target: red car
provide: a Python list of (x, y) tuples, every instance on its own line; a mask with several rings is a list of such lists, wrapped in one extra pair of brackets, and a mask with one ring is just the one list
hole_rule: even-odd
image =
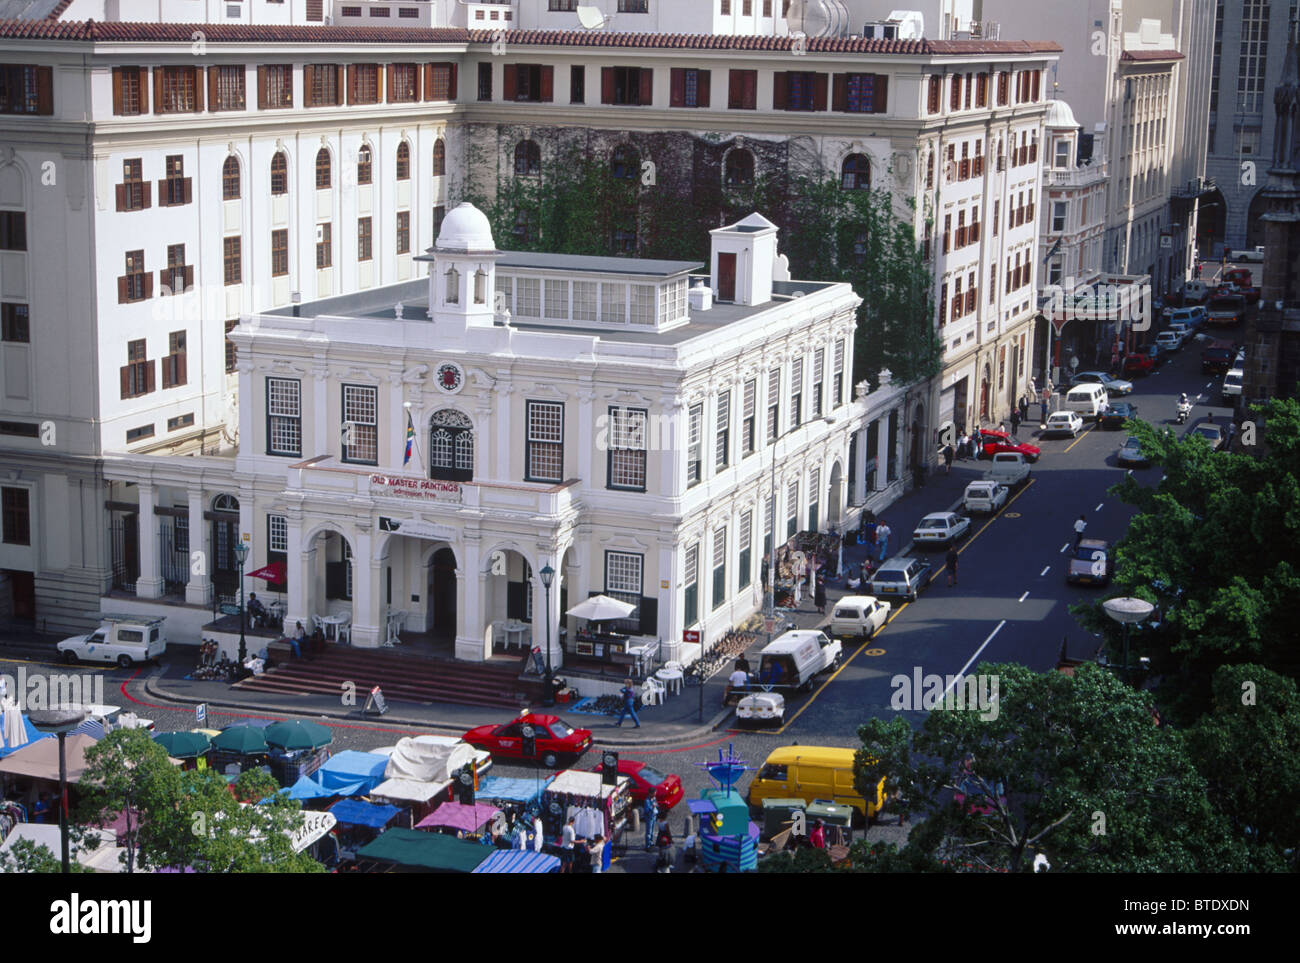
[(1004, 453), (1021, 453), (1029, 462), (1036, 462), (1040, 456), (1041, 450), (1038, 446), (1021, 442), (1016, 438), (1008, 433), (997, 430), (981, 429), (981, 450), (978, 457), (991, 459), (995, 454)]
[(1122, 370), (1126, 374), (1137, 374), (1146, 375), (1151, 373), (1156, 368), (1156, 363), (1153, 358), (1146, 354), (1140, 353), (1131, 353), (1125, 357)]
[[(483, 725), (470, 730), (463, 735), (464, 741), (493, 755), (511, 758), (534, 758), (548, 768), (556, 768), (562, 759), (577, 759), (591, 746), (592, 732), (587, 729), (574, 729), (556, 715), (523, 714), (505, 725)], [(534, 756), (525, 756), (523, 749), (525, 726), (531, 726), (536, 743)]]
[[(635, 805), (641, 805), (653, 790), (660, 809), (671, 809), (680, 802), (684, 794), (680, 777), (674, 774), (665, 774), (642, 762), (620, 758), (618, 765), (618, 774), (630, 777), (630, 792)], [(597, 765), (590, 770), (596, 772), (601, 771), (601, 766)]]

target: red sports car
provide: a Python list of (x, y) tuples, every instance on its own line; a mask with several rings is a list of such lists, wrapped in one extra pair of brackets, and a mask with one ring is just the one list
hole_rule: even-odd
[[(642, 804), (648, 795), (653, 791), (660, 809), (671, 809), (680, 802), (684, 794), (680, 777), (674, 774), (666, 774), (645, 763), (621, 758), (618, 765), (619, 774), (630, 777), (630, 790), (633, 801), (638, 805)], [(597, 765), (591, 769), (597, 772), (601, 771), (601, 766)]]
[[(556, 768), (562, 759), (577, 759), (591, 746), (592, 734), (589, 729), (574, 729), (557, 716), (533, 714), (523, 714), (505, 725), (483, 725), (464, 733), (463, 741), (497, 756), (512, 758), (534, 758), (548, 768)], [(525, 728), (530, 726), (536, 743), (534, 756), (524, 756), (524, 737), (530, 734)]]
[(1021, 442), (1015, 437), (1008, 433), (997, 430), (981, 429), (981, 450), (978, 457), (991, 459), (995, 454), (1004, 453), (1021, 453), (1029, 462), (1036, 462), (1040, 456), (1041, 450), (1038, 446)]

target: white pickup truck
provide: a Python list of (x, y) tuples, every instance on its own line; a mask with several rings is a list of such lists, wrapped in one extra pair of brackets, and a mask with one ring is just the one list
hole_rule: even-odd
[(1235, 250), (1231, 252), (1229, 259), (1234, 262), (1249, 262), (1262, 263), (1264, 260), (1265, 247), (1261, 245), (1252, 248)]
[(996, 482), (1009, 488), (1013, 488), (1028, 481), (1031, 470), (1024, 456), (1017, 452), (1003, 452), (993, 455), (991, 468), (984, 474), (984, 480)]
[(166, 619), (126, 615), (97, 614), (102, 624), (91, 633), (71, 637), (59, 642), (56, 647), (63, 661), (71, 665), (80, 662), (114, 662), (122, 668), (129, 668), (134, 664), (158, 659), (164, 652), (167, 644), (161, 633), (161, 624)]

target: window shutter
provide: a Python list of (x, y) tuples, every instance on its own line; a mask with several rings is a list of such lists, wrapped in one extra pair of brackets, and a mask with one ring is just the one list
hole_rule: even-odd
[(192, 177), (183, 178), (183, 199), (182, 203), (187, 204), (192, 203)]
[(614, 68), (608, 67), (603, 67), (601, 73), (602, 84), (601, 82), (602, 100), (603, 104), (614, 104), (615, 85)]
[(153, 283), (153, 274), (145, 272), (144, 277), (144, 298), (147, 299), (152, 297), (154, 292)]
[(151, 208), (152, 204), (152, 183), (148, 181), (144, 181), (141, 186), (142, 208), (147, 209)]
[(140, 96), (140, 114), (146, 114), (149, 112), (150, 107), (149, 86), (149, 72), (148, 68), (133, 68), (138, 70), (138, 84)]
[(640, 621), (639, 634), (657, 636), (658, 632), (657, 625), (657, 598), (643, 596), (640, 601), (639, 615)]
[(684, 93), (685, 87), (685, 68), (670, 68), (670, 107), (685, 107)]
[[(209, 110), (215, 111), (220, 110), (218, 94), (219, 68), (214, 66), (207, 67), (208, 99)], [(197, 68), (201, 71), (203, 68)]]
[(814, 100), (813, 107), (814, 111), (826, 111), (828, 102), (828, 92), (829, 78), (827, 74), (823, 73), (818, 73), (814, 75), (813, 91), (814, 89)]
[(126, 184), (117, 184), (115, 187), (116, 211), (121, 212), (126, 210)]
[(36, 70), (37, 90), (37, 115), (53, 115), (53, 85), (52, 66), (38, 66)]
[(433, 82), (435, 65), (431, 63), (426, 63), (424, 69), (424, 100), (428, 101), (433, 99)]
[(395, 65), (390, 63), (386, 67), (385, 71), (387, 80), (386, 86), (390, 102), (392, 97), (394, 86), (394, 79)]
[(154, 113), (163, 113), (163, 84), (164, 68), (160, 67), (155, 67), (153, 72), (154, 92)]
[(266, 68), (263, 66), (257, 66), (257, 81), (258, 109), (267, 109), (267, 87)]
[[(120, 368), (120, 398), (125, 399), (130, 397), (130, 365), (125, 365)], [(125, 278), (119, 278), (119, 303), (124, 302), (125, 292)]]
[(697, 102), (699, 107), (707, 109), (710, 105), (710, 77), (711, 71), (707, 70), (699, 70), (697, 76)]
[(885, 113), (887, 109), (888, 79), (888, 75), (875, 75), (873, 86), (873, 113)]
[(347, 102), (350, 106), (356, 102), (357, 67), (354, 63), (347, 66)]
[(184, 270), (184, 284), (186, 291), (193, 287), (193, 273), (194, 269), (192, 265), (190, 266), (186, 266)]
[(315, 106), (313, 95), (314, 73), (316, 68), (312, 65), (305, 65), (303, 71), (303, 100), (304, 106), (309, 108)]
[(553, 96), (554, 78), (554, 66), (546, 65), (541, 67), (540, 74), (540, 98), (542, 102), (552, 102), (554, 98)]
[(832, 98), (832, 110), (839, 112), (844, 112), (847, 108), (846, 85), (847, 87), (847, 74), (837, 73), (833, 75)]
[(385, 102), (386, 92), (391, 88), (384, 85), (384, 72), (379, 70), (377, 63), (375, 66), (377, 91), (376, 92), (376, 103), (381, 103)]
[(506, 101), (511, 102), (515, 101), (517, 96), (517, 65), (505, 65), (503, 71), (503, 96)]
[(638, 103), (641, 105), (651, 105), (653, 98), (653, 70), (648, 68), (641, 68), (639, 77), (640, 81), (639, 98)]
[(113, 107), (113, 111), (115, 115), (121, 115), (123, 111), (122, 84), (122, 73), (125, 68), (114, 68), (112, 73)]
[(457, 77), (458, 65), (454, 62), (449, 64), (449, 71), (448, 100), (453, 101), (457, 100)]
[(174, 385), (171, 379), (172, 367), (171, 360), (172, 356), (166, 356), (163, 360), (162, 374), (163, 376), (163, 389), (166, 390)]
[(183, 352), (176, 356), (176, 379), (175, 384), (179, 386), (187, 385), (187, 355)]
[(787, 75), (783, 72), (775, 72), (773, 75), (773, 109), (780, 110), (787, 110)]
[(194, 113), (204, 112), (203, 68), (195, 67), (190, 68), (193, 80), (195, 95)]
[(340, 105), (345, 102), (345, 97), (347, 78), (347, 73), (343, 65), (336, 65), (335, 98), (331, 105), (335, 106)]
[(736, 109), (744, 106), (744, 75), (742, 71), (733, 69), (729, 71), (728, 84), (728, 108)]
[[(117, 278), (118, 294), (118, 304), (127, 303), (127, 279), (124, 275)], [(127, 370), (123, 368), (124, 373)]]
[[(156, 388), (155, 373), (156, 363), (156, 359), (147, 361), (145, 370), (146, 374), (146, 382), (145, 389), (146, 393), (152, 393)], [(145, 281), (146, 297), (150, 296), (152, 292), (151, 275), (145, 275)]]

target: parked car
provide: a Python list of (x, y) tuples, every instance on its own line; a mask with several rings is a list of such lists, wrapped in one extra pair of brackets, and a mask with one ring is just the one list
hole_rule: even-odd
[(992, 459), (996, 454), (1011, 453), (1019, 453), (1031, 462), (1036, 462), (1041, 453), (1041, 449), (1037, 446), (1023, 442), (1006, 432), (994, 429), (981, 429), (981, 447), (978, 457)]
[(1010, 487), (1015, 487), (1028, 482), (1031, 472), (1027, 457), (1017, 452), (1003, 452), (993, 456), (991, 468), (984, 474), (984, 480), (991, 481)]
[(1224, 405), (1234, 405), (1243, 392), (1244, 372), (1240, 367), (1234, 367), (1226, 373), (1221, 388), (1221, 397)]
[(1170, 329), (1160, 332), (1156, 337), (1155, 344), (1159, 346), (1162, 351), (1171, 352), (1175, 352), (1181, 348), (1183, 341), (1182, 333), (1176, 330)]
[(1081, 416), (1075, 411), (1062, 410), (1052, 413), (1048, 418), (1045, 426), (1040, 433), (1040, 437), (1060, 435), (1067, 435), (1073, 438), (1082, 430), (1084, 422)]
[(1247, 288), (1253, 284), (1253, 275), (1251, 269), (1243, 267), (1234, 267), (1224, 271), (1223, 276), (1224, 280)]
[(1066, 581), (1071, 584), (1083, 584), (1104, 585), (1109, 583), (1113, 574), (1114, 563), (1108, 542), (1100, 539), (1084, 537), (1078, 544), (1067, 566)]
[(964, 493), (963, 500), (963, 507), (968, 512), (995, 512), (1005, 504), (1009, 497), (1009, 487), (995, 481), (980, 479), (969, 483)]
[(1070, 381), (1071, 388), (1082, 384), (1098, 384), (1105, 388), (1108, 395), (1126, 395), (1132, 392), (1133, 384), (1129, 381), (1113, 377), (1106, 372), (1096, 371), (1083, 371), (1075, 374)]
[(161, 632), (161, 625), (165, 618), (151, 618), (135, 615), (100, 615), (101, 623), (93, 632), (68, 638), (56, 643), (56, 649), (65, 663), (74, 664), (80, 661), (114, 663), (123, 668), (129, 668), (135, 664), (158, 659), (165, 651), (167, 643)]
[(838, 668), (842, 658), (841, 642), (816, 629), (787, 631), (764, 647), (759, 653), (758, 677), (754, 681), (765, 687), (806, 690), (811, 688), (813, 676)]
[(1205, 323), (1206, 311), (1203, 306), (1197, 305), (1195, 306), (1166, 308), (1163, 313), (1164, 320), (1170, 323), (1182, 323), (1193, 329), (1197, 329)]
[(937, 545), (941, 546), (951, 544), (966, 534), (970, 527), (970, 519), (953, 512), (938, 512), (925, 515), (913, 533), (913, 539), (918, 548), (923, 545)]
[(1117, 464), (1121, 467), (1134, 467), (1145, 468), (1150, 465), (1150, 459), (1143, 451), (1137, 438), (1129, 437), (1117, 453)]
[(1213, 451), (1220, 451), (1226, 445), (1226, 434), (1220, 426), (1209, 422), (1205, 422), (1194, 426), (1187, 434), (1185, 438), (1196, 436), (1203, 438), (1210, 446)]
[(736, 713), (737, 723), (780, 725), (784, 722), (785, 698), (780, 693), (759, 691), (743, 696), (737, 704)]
[(887, 621), (892, 607), (889, 603), (877, 600), (874, 596), (853, 595), (844, 597), (835, 603), (829, 628), (829, 634), (836, 637), (859, 636), (865, 639), (874, 636)]
[(1261, 296), (1260, 288), (1256, 286), (1250, 286), (1240, 287), (1239, 285), (1238, 292), (1245, 300), (1248, 305), (1258, 303)]
[(1123, 428), (1126, 422), (1136, 416), (1138, 408), (1134, 405), (1126, 402), (1111, 402), (1098, 417), (1098, 425), (1104, 429), (1116, 429)]
[(1156, 365), (1154, 358), (1147, 354), (1141, 353), (1131, 353), (1124, 357), (1122, 370), (1125, 374), (1136, 375), (1148, 375), (1155, 369)]
[(932, 566), (930, 561), (920, 557), (904, 556), (886, 560), (876, 569), (867, 585), (870, 592), (877, 597), (884, 595), (901, 596), (910, 601), (915, 601), (920, 591), (927, 583)]
[(1232, 367), (1234, 354), (1230, 348), (1212, 347), (1202, 351), (1201, 358), (1201, 374), (1225, 374)]
[[(664, 773), (645, 763), (620, 757), (616, 771), (621, 775), (629, 777), (629, 789), (633, 802), (639, 806), (644, 803), (645, 799), (653, 792), (660, 809), (670, 810), (678, 804), (684, 796), (681, 779), (678, 775)], [(595, 765), (589, 771), (598, 772), (602, 770), (601, 765)]]
[[(541, 762), (546, 768), (556, 768), (562, 759), (576, 760), (591, 746), (592, 734), (589, 729), (574, 729), (557, 716), (525, 713), (505, 724), (501, 725), (489, 724), (476, 727), (463, 734), (464, 741), (498, 756), (509, 758), (531, 758)], [(524, 737), (530, 734), (529, 727), (535, 742), (535, 753), (529, 757), (524, 754)]]

